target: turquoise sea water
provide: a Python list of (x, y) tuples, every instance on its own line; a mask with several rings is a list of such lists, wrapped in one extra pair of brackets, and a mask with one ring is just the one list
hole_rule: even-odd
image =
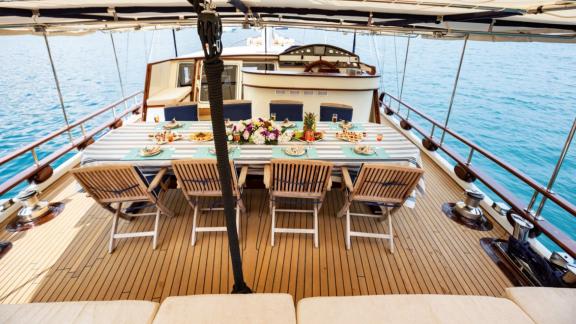
[[(469, 41), (449, 126), (543, 184), (547, 183), (576, 113), (576, 45), (543, 43), (494, 43)], [(0, 154), (5, 154), (50, 133), (64, 125), (43, 38), (36, 36), (0, 37)], [(121, 94), (109, 34), (95, 33), (90, 35), (70, 37), (59, 36), (49, 37), (69, 119), (73, 121), (120, 98)], [(403, 93), (403, 100), (440, 121), (445, 118), (463, 42), (419, 39), (411, 39)], [(146, 62), (168, 58), (174, 55), (171, 30), (114, 34), (127, 94), (143, 89)], [(393, 95), (398, 95), (401, 82), (407, 39), (403, 37), (376, 37), (358, 36), (356, 50), (364, 62), (378, 66), (383, 76), (382, 87)], [(348, 33), (290, 29), (277, 32), (283, 36), (295, 39), (297, 43), (328, 43), (351, 50), (353, 35)], [(571, 202), (576, 203), (576, 148), (572, 148), (553, 189)], [(486, 159), (476, 158), (472, 162), (483, 168), (523, 201), (529, 201), (532, 190)], [(549, 202), (543, 215), (576, 238), (576, 218), (564, 212)], [(192, 29), (177, 31), (179, 53), (184, 54), (199, 50), (196, 32)], [(0, 183), (31, 164), (32, 156), (28, 155), (0, 167)], [(224, 34), (224, 47), (244, 45), (245, 38), (261, 35), (259, 31), (235, 30)], [(66, 136), (62, 136), (42, 146), (39, 155), (45, 156), (67, 141)], [(469, 151), (447, 136), (447, 142), (465, 157)], [(413, 118), (426, 128), (430, 129), (423, 121)], [(106, 114), (99, 121), (112, 118)]]

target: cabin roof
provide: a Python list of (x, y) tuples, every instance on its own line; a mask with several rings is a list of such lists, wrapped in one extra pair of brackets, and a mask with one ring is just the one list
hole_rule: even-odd
[[(366, 31), (419, 33), (438, 38), (447, 37), (458, 37), (470, 33), (471, 39), (497, 41), (513, 37), (517, 40), (535, 41), (545, 37), (545, 41), (558, 42), (576, 42), (576, 5), (575, 1), (551, 2), (540, 0), (450, 0), (427, 0), (423, 1), (409, 0), (400, 3), (392, 0), (370, 1), (348, 0), (246, 0), (236, 1), (214, 0), (213, 3), (227, 25), (241, 25), (247, 22), (251, 25), (292, 26), (319, 28), (357, 29)], [(0, 2), (0, 34), (31, 33), (40, 31), (39, 26), (46, 26), (52, 33), (79, 33), (105, 29), (159, 28), (164, 27), (195, 26), (195, 14), (190, 4), (184, 0), (155, 1), (151, 0), (50, 0), (36, 1), (12, 0)]]

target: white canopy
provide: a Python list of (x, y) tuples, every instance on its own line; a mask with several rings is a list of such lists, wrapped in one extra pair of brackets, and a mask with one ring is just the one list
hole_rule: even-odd
[[(576, 1), (510, 0), (347, 0), (212, 0), (213, 4), (222, 17), (224, 24), (233, 25), (280, 26), (293, 26), (323, 28), (355, 29), (376, 32), (400, 32), (426, 34), (435, 37), (457, 37), (467, 33), (473, 39), (494, 41), (498, 40), (576, 42)], [(102, 29), (109, 29), (186, 26), (195, 24), (196, 14), (187, 0), (156, 1), (152, 0), (47, 0), (38, 1), (20, 0), (0, 1), (0, 34), (35, 32), (44, 27), (50, 32), (79, 33)]]

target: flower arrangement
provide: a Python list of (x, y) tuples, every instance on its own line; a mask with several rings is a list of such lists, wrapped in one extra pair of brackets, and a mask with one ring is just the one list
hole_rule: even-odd
[(283, 144), (289, 142), (292, 137), (292, 132), (283, 132), (282, 127), (273, 121), (260, 118), (255, 119), (247, 120), (242, 120), (232, 126), (228, 133), (228, 140), (240, 143), (267, 144)]

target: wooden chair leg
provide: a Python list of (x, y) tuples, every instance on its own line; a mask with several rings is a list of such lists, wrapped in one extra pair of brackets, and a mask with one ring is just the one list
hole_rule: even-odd
[(393, 253), (394, 253), (394, 238), (392, 222), (392, 215), (389, 211), (388, 216), (388, 223), (390, 239), (389, 241), (390, 243), (390, 252)]
[(314, 247), (317, 248), (318, 248), (319, 244), (318, 233), (318, 208), (315, 204), (314, 209)]
[(271, 228), (271, 246), (274, 246), (275, 242), (275, 210), (276, 208), (274, 203), (271, 203), (271, 219), (272, 217), (271, 223), (272, 221)]
[(348, 249), (348, 251), (351, 247), (351, 237), (350, 233), (351, 231), (350, 224), (351, 226), (350, 213), (349, 208), (348, 208), (345, 213), (346, 213), (346, 217), (345, 234), (345, 239), (346, 249)]
[(115, 246), (114, 247), (115, 240), (115, 236), (117, 229), (118, 219), (121, 212), (122, 204), (123, 203), (118, 203), (118, 205), (116, 211), (113, 216), (113, 219), (111, 229), (111, 233), (109, 245), (109, 253), (113, 253)]
[(157, 246), (157, 240), (159, 228), (159, 221), (161, 213), (160, 207), (159, 209), (158, 207), (156, 212), (155, 219), (154, 227), (153, 244), (153, 249), (155, 250)]
[(197, 220), (198, 208), (199, 210), (198, 204), (195, 204), (194, 207), (193, 221), (192, 236), (191, 241), (191, 245), (194, 246), (196, 241), (196, 234)]
[(344, 206), (343, 206), (337, 214), (337, 217), (341, 218), (343, 216), (348, 212), (352, 202), (347, 199)]

